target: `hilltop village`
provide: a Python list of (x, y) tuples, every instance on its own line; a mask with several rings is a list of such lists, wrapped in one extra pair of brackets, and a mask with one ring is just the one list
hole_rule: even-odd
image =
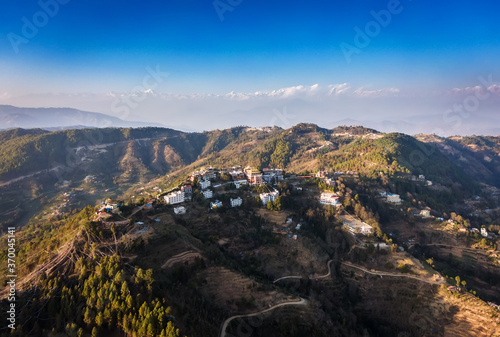
[[(260, 170), (250, 166), (244, 167), (239, 165), (220, 169), (212, 167), (201, 168), (190, 173), (181, 183), (165, 191), (157, 186), (150, 188), (150, 193), (144, 187), (140, 193), (140, 200), (134, 212), (151, 210), (156, 207), (165, 207), (176, 216), (188, 215), (191, 207), (203, 205), (207, 212), (222, 212), (228, 209), (241, 207), (246, 204), (247, 208), (264, 208), (271, 211), (282, 211), (285, 200), (294, 198), (314, 200), (318, 207), (325, 207), (335, 214), (346, 233), (352, 237), (352, 242), (364, 247), (372, 246), (378, 249), (397, 251), (405, 251), (420, 244), (418, 237), (396, 231), (384, 233), (377, 222), (365, 216), (360, 216), (359, 211), (349, 211), (349, 199), (354, 196), (350, 195), (350, 189), (343, 184), (348, 181), (356, 182), (359, 174), (355, 171), (337, 172), (319, 171), (313, 174), (299, 174), (287, 173), (278, 168), (264, 168)], [(484, 227), (480, 228), (472, 227), (461, 217), (453, 213), (451, 218), (446, 219), (439, 213), (427, 206), (420, 208), (403, 206), (408, 203), (398, 194), (392, 193), (377, 187), (373, 189), (375, 199), (397, 211), (426, 221), (430, 221), (446, 230), (474, 236), (482, 241), (483, 246), (493, 246), (498, 236)], [(273, 233), (285, 235), (290, 239), (298, 240), (301, 227), (305, 225), (304, 219), (295, 219), (287, 217), (282, 223), (272, 229)], [(101, 220), (111, 223), (114, 215), (121, 214), (119, 203), (103, 202), (96, 213)], [(434, 184), (422, 175), (417, 177), (409, 175), (407, 180), (430, 187)], [(142, 221), (138, 221), (138, 233), (145, 232), (149, 227)], [(500, 260), (495, 252), (490, 250), (492, 262), (500, 265)], [(285, 195), (281, 193), (286, 190)]]

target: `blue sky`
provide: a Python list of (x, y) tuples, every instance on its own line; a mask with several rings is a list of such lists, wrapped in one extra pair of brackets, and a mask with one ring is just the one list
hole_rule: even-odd
[[(270, 92), (284, 88), (318, 85), (325, 90), (331, 85), (346, 83), (353, 89), (380, 90), (396, 88), (407, 96), (426, 95), (433, 92), (478, 86), (478, 76), (492, 76), (495, 85), (500, 77), (500, 27), (498, 23), (499, 3), (495, 1), (460, 1), (441, 3), (420, 0), (382, 1), (353, 0), (337, 1), (287, 1), (231, 0), (204, 1), (184, 0), (145, 1), (127, 0), (119, 2), (100, 1), (52, 0), (33, 2), (5, 0), (0, 11), (0, 104), (23, 103), (32, 106), (66, 106), (72, 104), (67, 95), (93, 94), (73, 101), (73, 106), (79, 108), (93, 108), (105, 113), (114, 113), (98, 103), (107, 100), (99, 94), (132, 92), (140, 85), (148, 72), (144, 69), (158, 67), (170, 75), (153, 90), (164, 95), (211, 94)], [(150, 102), (141, 108), (152, 115), (164, 108), (159, 100), (156, 106)], [(387, 13), (395, 9), (383, 25), (375, 21), (373, 13)], [(39, 30), (31, 36), (22, 33), (27, 20)], [(357, 28), (369, 37), (362, 46), (356, 43)], [(359, 51), (346, 58), (341, 45), (354, 47)], [(46, 15), (41, 4), (50, 4), (49, 8), (58, 7), (55, 15)], [(353, 99), (349, 104), (359, 104), (359, 108), (372, 105)], [(192, 100), (192, 110), (204, 105)], [(236, 110), (246, 109), (242, 104)]]

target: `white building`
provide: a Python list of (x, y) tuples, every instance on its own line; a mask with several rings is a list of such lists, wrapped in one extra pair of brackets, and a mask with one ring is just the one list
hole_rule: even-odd
[(178, 206), (180, 207), (175, 207), (174, 209), (174, 213), (177, 215), (181, 214), (185, 214), (186, 212), (186, 208), (183, 206)]
[(247, 185), (248, 183), (249, 182), (245, 179), (241, 180), (238, 180), (234, 181), (235, 186), (238, 190), (242, 185)]
[(165, 196), (164, 197), (165, 203), (171, 205), (181, 203), (185, 201), (185, 193), (181, 191), (175, 191), (177, 192), (173, 192)]
[(113, 213), (117, 213), (119, 209), (119, 205), (117, 204), (104, 204), (103, 202), (103, 204), (100, 208), (98, 212), (104, 212)]
[(420, 216), (425, 217), (430, 217), (430, 210), (426, 209), (422, 210), (421, 209)]
[(483, 227), (484, 228), (481, 228), (480, 232), (483, 237), (488, 237), (488, 233), (487, 229)]
[(202, 192), (205, 198), (208, 199), (212, 198), (213, 197), (213, 193), (212, 190), (207, 190), (209, 189), (205, 190)]
[(241, 180), (246, 178), (244, 177), (246, 177), (244, 172), (240, 170), (234, 170), (230, 172), (229, 173), (233, 180)]
[(341, 215), (343, 216), (339, 216), (342, 221), (345, 228), (349, 230), (352, 234), (356, 234), (358, 233), (366, 235), (372, 233), (372, 226), (371, 226), (364, 222), (350, 215)]
[(235, 207), (240, 206), (242, 205), (242, 201), (241, 197), (239, 197), (235, 199), (230, 198), (230, 201), (231, 207)]
[(338, 195), (334, 193), (323, 192), (320, 197), (319, 200), (320, 203), (324, 205), (330, 205), (335, 206), (340, 205), (340, 200)]
[(214, 201), (216, 202), (211, 202), (210, 204), (210, 208), (215, 209), (219, 208), (223, 206), (223, 203), (221, 201), (217, 200)]
[(274, 169), (264, 168), (263, 171), (263, 175), (262, 177), (265, 182), (270, 183), (274, 180), (275, 183), (283, 180), (283, 170), (281, 169)]
[(331, 187), (334, 187), (336, 185), (336, 181), (332, 179), (328, 178), (324, 180), (327, 185)]
[(209, 187), (210, 185), (211, 187), (211, 183), (210, 180), (200, 180), (199, 183), (200, 188), (203, 190)]
[(396, 203), (396, 204), (401, 203), (401, 200), (399, 195), (398, 194), (394, 194), (388, 193), (387, 196), (387, 202)]
[(279, 194), (279, 193), (276, 189), (275, 191), (267, 193), (261, 193), (259, 196), (263, 204), (263, 205), (267, 205), (268, 201), (274, 202), (274, 201), (277, 197)]

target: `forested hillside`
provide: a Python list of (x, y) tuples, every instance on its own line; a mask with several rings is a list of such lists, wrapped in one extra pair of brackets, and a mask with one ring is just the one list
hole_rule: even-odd
[[(287, 129), (242, 127), (198, 133), (186, 133), (164, 128), (67, 130), (54, 132), (16, 129), (0, 132), (0, 213), (5, 236), (7, 226), (16, 227), (17, 323), (13, 336), (223, 336), (238, 335), (253, 314), (261, 311), (260, 323), (249, 328), (257, 336), (330, 336), (334, 334), (345, 336), (422, 336), (433, 330), (437, 336), (447, 336), (447, 331), (487, 331), (491, 335), (498, 330), (498, 313), (480, 299), (497, 301), (499, 272), (495, 238), (500, 226), (495, 174), (499, 157), (497, 137), (442, 138), (429, 135), (386, 134), (362, 127), (338, 127), (332, 130), (305, 123)], [(283, 179), (256, 186), (244, 185), (238, 188), (225, 167), (284, 168)], [(216, 172), (208, 189), (215, 194), (207, 199), (199, 181), (189, 181), (190, 173), (213, 166)], [(162, 197), (186, 183), (191, 185), (180, 210)], [(366, 236), (346, 229), (345, 221), (356, 221), (372, 228)], [(9, 260), (9, 241), (1, 240), (0, 261)], [(333, 195), (338, 201), (335, 205), (320, 203), (321, 195)], [(0, 293), (3, 313), (7, 313), (7, 286)], [(274, 200), (263, 201), (262, 196), (271, 191), (278, 194)], [(385, 196), (395, 192), (401, 201), (392, 202)], [(461, 317), (473, 315), (475, 322), (469, 325)], [(0, 271), (7, 276), (7, 263), (1, 264)], [(463, 286), (463, 290), (448, 290), (447, 286)], [(488, 237), (481, 236), (479, 228), (487, 231)], [(232, 208), (234, 199), (242, 203)]]

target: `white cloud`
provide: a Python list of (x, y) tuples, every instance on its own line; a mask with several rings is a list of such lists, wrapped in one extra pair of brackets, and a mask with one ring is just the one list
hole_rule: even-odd
[(324, 88), (318, 84), (307, 86), (301, 85), (282, 88), (270, 91), (258, 91), (251, 93), (237, 93), (233, 91), (224, 95), (222, 98), (236, 100), (247, 100), (253, 98), (268, 98), (287, 99), (297, 97), (310, 98), (346, 95), (351, 95), (361, 97), (369, 97), (392, 96), (396, 95), (400, 93), (400, 89), (396, 88), (385, 88), (374, 90), (367, 90), (361, 87), (354, 90), (349, 83), (341, 83), (339, 84), (330, 84)]
[(491, 85), (487, 87), (477, 85), (477, 86), (461, 88), (454, 88), (446, 92), (447, 94), (458, 95), (472, 95), (485, 94), (488, 92), (495, 94), (500, 94), (500, 85), (494, 84)]
[(348, 83), (343, 83), (341, 84), (332, 84), (328, 86), (328, 92), (327, 90), (328, 95), (339, 95), (348, 93), (350, 91), (351, 87)]
[(362, 87), (360, 87), (354, 91), (354, 94), (361, 97), (365, 97), (369, 98), (373, 97), (392, 96), (396, 96), (400, 93), (400, 89), (396, 88), (387, 88), (375, 90), (367, 90)]
[(165, 93), (158, 93), (150, 89), (139, 92), (124, 92), (120, 93), (110, 92), (105, 95), (113, 98), (118, 97), (130, 97), (147, 95), (161, 98), (168, 101), (175, 100), (194, 100), (219, 99), (237, 101), (246, 101), (252, 99), (274, 99), (309, 98), (314, 99), (314, 98), (335, 96), (346, 95), (350, 95), (354, 97), (368, 97), (394, 96), (400, 93), (400, 89), (396, 88), (385, 88), (373, 90), (368, 90), (363, 87), (355, 89), (348, 83), (342, 83), (338, 84), (333, 84), (323, 87), (319, 84), (314, 84), (309, 86), (301, 85), (281, 88), (269, 91), (258, 91), (246, 93), (232, 91), (222, 95), (202, 93), (181, 94)]
[(11, 98), (12, 96), (11, 94), (7, 92), (4, 92), (0, 94), (0, 100), (7, 100)]
[(488, 87), (488, 91), (489, 91), (495, 94), (500, 94), (500, 85), (492, 84), (494, 85), (492, 85)]

